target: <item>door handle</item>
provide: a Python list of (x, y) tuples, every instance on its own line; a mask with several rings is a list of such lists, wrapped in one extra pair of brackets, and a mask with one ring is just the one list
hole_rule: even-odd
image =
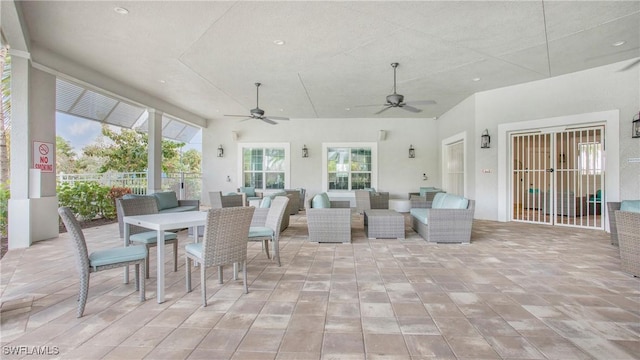
[(554, 169), (552, 168), (550, 168), (546, 170), (547, 172), (552, 173), (554, 172)]

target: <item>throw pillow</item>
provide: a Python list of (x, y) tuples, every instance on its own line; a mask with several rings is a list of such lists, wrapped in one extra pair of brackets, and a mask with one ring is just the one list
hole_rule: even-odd
[(152, 195), (156, 197), (158, 204), (158, 210), (163, 210), (165, 209), (178, 207), (179, 205), (176, 194), (173, 190), (168, 192), (159, 192)]
[(326, 193), (322, 193), (314, 196), (312, 200), (312, 208), (330, 208), (331, 204), (328, 196)]
[(620, 210), (622, 211), (626, 211), (640, 213), (640, 200), (623, 200), (621, 203)]

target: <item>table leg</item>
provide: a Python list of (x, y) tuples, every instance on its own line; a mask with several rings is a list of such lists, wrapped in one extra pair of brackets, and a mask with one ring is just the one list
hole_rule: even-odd
[(165, 279), (164, 277), (165, 271), (164, 267), (165, 263), (165, 245), (164, 230), (157, 230), (157, 302), (162, 304), (165, 300), (165, 296), (164, 292), (165, 286)]
[[(130, 225), (126, 222), (124, 225), (124, 234), (123, 238), (124, 244), (125, 247), (129, 246), (130, 229)], [(128, 285), (129, 279), (129, 266), (125, 266), (124, 271), (123, 282)]]

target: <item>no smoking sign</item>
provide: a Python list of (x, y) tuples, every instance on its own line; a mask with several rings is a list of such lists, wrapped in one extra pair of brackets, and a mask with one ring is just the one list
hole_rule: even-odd
[(43, 172), (53, 172), (54, 166), (54, 161), (52, 152), (54, 148), (52, 143), (38, 142), (34, 142), (33, 161), (33, 169), (39, 169)]

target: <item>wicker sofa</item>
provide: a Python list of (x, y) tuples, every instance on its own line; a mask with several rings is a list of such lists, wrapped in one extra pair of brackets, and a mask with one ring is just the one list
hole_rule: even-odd
[[(349, 201), (330, 201), (326, 193), (322, 193), (310, 198), (306, 205), (306, 211), (309, 236), (309, 241), (314, 242), (347, 243), (351, 243), (351, 223), (352, 215)], [(317, 199), (323, 198), (321, 201)]]
[(435, 195), (432, 204), (432, 208), (412, 208), (410, 211), (412, 228), (428, 242), (445, 243), (470, 243), (471, 232), (474, 212), (475, 208), (475, 201), (471, 200), (455, 195), (440, 192)]
[(615, 220), (617, 227), (617, 231), (621, 263), (621, 269), (626, 272), (636, 277), (640, 277), (640, 199), (635, 209), (628, 209), (632, 211), (626, 211), (624, 200), (621, 205), (621, 210), (614, 211)]

